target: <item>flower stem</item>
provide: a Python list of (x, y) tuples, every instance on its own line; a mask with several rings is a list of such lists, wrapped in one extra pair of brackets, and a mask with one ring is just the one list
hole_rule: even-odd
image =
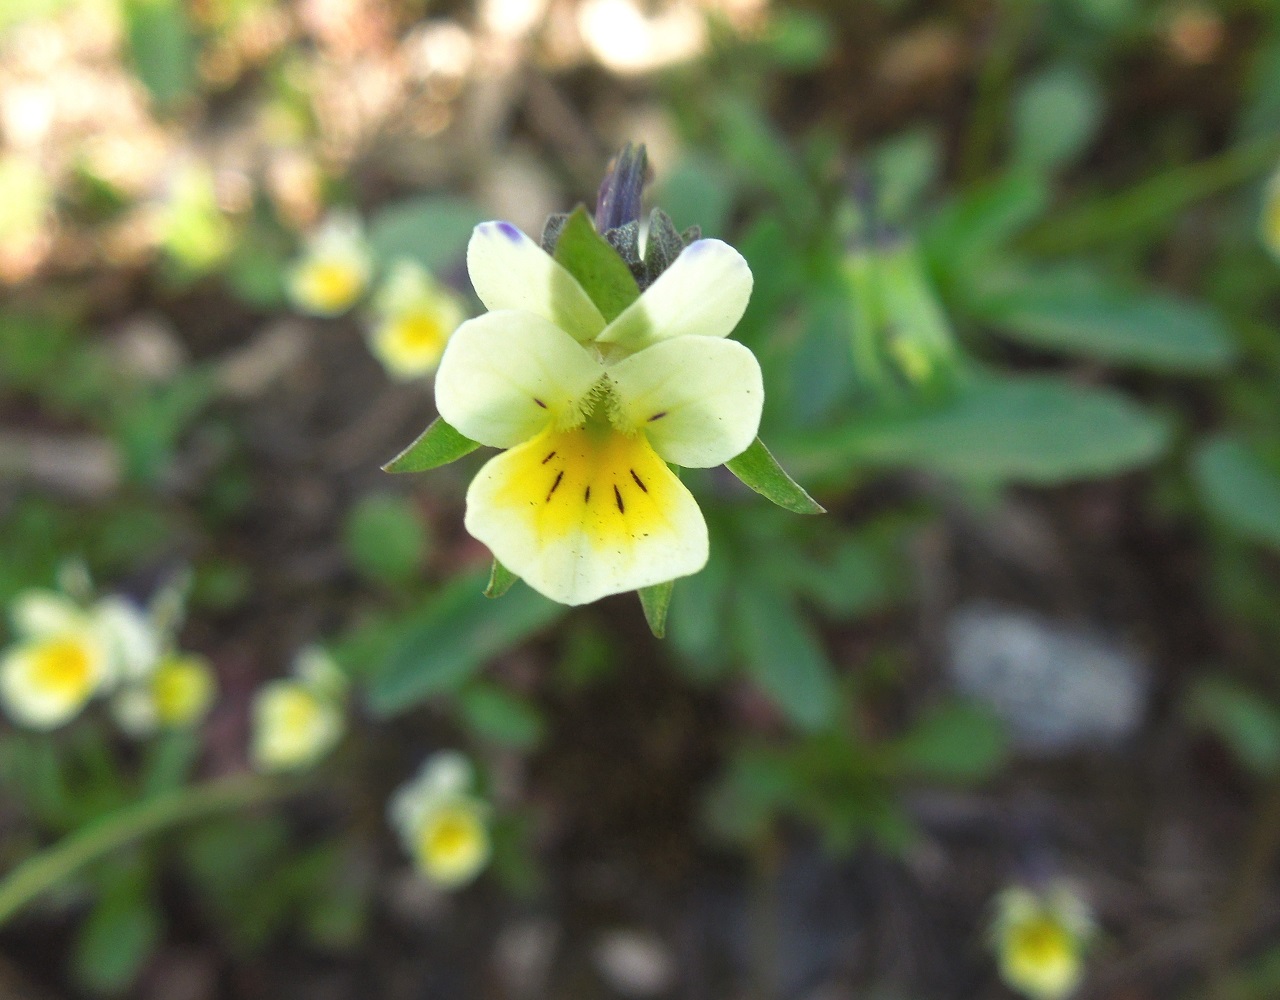
[(0, 881), (0, 927), (40, 894), (63, 882), (84, 866), (135, 840), (180, 824), (224, 812), (233, 811), (278, 797), (292, 790), (292, 785), (254, 775), (239, 775), (154, 796), (99, 818), (23, 862)]

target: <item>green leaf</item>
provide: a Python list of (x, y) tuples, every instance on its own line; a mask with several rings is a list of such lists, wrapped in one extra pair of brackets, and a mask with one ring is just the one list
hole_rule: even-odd
[(382, 467), (384, 471), (395, 473), (422, 472), (445, 465), (465, 456), (480, 447), (479, 443), (466, 438), (441, 418), (437, 417), (419, 437), (396, 457)]
[(792, 601), (782, 594), (761, 588), (744, 585), (739, 589), (735, 605), (736, 635), (749, 671), (755, 681), (797, 727), (810, 731), (820, 729), (830, 723), (837, 700), (837, 693), (831, 666), (818, 638)]
[(1129, 293), (1110, 286), (1085, 270), (1060, 269), (1033, 275), (1018, 275), (1006, 290), (986, 294), (976, 307), (978, 314), (1013, 339), (1039, 347), (1058, 349), (1108, 362), (1131, 364), (1156, 370), (1207, 374), (1222, 371), (1232, 360), (1235, 352), (1231, 333), (1222, 317), (1206, 305), (1156, 293)]
[(483, 595), (492, 599), (504, 596), (520, 578), (508, 569), (495, 558), (492, 562), (489, 580)]
[(630, 268), (614, 248), (596, 230), (585, 208), (579, 206), (567, 219), (556, 244), (554, 256), (578, 281), (604, 317), (609, 323), (639, 296), (639, 288)]
[(426, 526), (415, 505), (406, 498), (385, 494), (367, 496), (361, 499), (348, 515), (344, 529), (344, 539), (350, 559), (357, 569), (371, 578), (392, 584), (409, 582), (420, 574), (429, 546), (429, 538)]
[(815, 501), (783, 470), (758, 437), (744, 452), (727, 462), (726, 466), (731, 473), (751, 489), (783, 508), (800, 514), (816, 514), (825, 513), (825, 509)]
[(1259, 777), (1270, 778), (1280, 772), (1280, 709), (1224, 677), (1201, 678), (1190, 693), (1186, 710), (1190, 721), (1215, 733), (1230, 748), (1242, 765)]
[(1211, 158), (1180, 164), (1153, 175), (1146, 174), (1140, 182), (1118, 193), (1101, 195), (1078, 203), (1075, 207), (1054, 213), (1038, 225), (1023, 241), (1024, 248), (1038, 254), (1059, 254), (1076, 252), (1092, 247), (1106, 248), (1143, 242), (1169, 228), (1191, 205), (1271, 172), (1280, 153), (1280, 139), (1271, 131), (1255, 140), (1224, 151)]
[(724, 233), (735, 194), (731, 180), (721, 163), (699, 154), (691, 154), (684, 157), (670, 169), (663, 172), (655, 187), (652, 197), (653, 203), (665, 210), (679, 230), (697, 224), (707, 236), (719, 236)]
[(762, 41), (765, 51), (777, 65), (792, 72), (812, 72), (826, 62), (835, 45), (832, 26), (827, 18), (816, 12), (781, 8), (771, 17)]
[(1013, 238), (1044, 213), (1050, 203), (1048, 185), (1043, 175), (1033, 171), (1016, 171), (967, 192), (943, 206), (924, 234), (924, 243), (931, 261), (940, 273), (968, 272), (985, 265), (989, 259), (1005, 249)]
[(77, 980), (93, 992), (113, 994), (122, 992), (133, 983), (161, 937), (163, 922), (148, 894), (145, 874), (131, 867), (128, 877), (114, 879), (93, 908), (77, 939), (74, 957), (74, 967)]
[(660, 639), (665, 636), (666, 620), (676, 582), (672, 580), (663, 583), (641, 588), (637, 592), (642, 605), (646, 620), (653, 635)]
[(982, 780), (992, 775), (1007, 758), (1008, 742), (1004, 728), (999, 719), (987, 710), (963, 703), (951, 703), (936, 708), (923, 716), (890, 750), (897, 767), (910, 774), (933, 780), (971, 782)]
[(487, 571), (468, 573), (449, 584), (399, 636), (386, 660), (375, 667), (368, 689), (370, 706), (378, 715), (387, 716), (408, 710), (429, 697), (455, 689), (475, 675), (492, 657), (519, 643), (564, 615), (567, 609), (524, 587), (514, 589), (498, 604), (483, 595)]
[(1100, 88), (1092, 76), (1071, 65), (1060, 65), (1043, 71), (1031, 79), (1017, 98), (1014, 110), (1013, 160), (1018, 164), (1038, 169), (1051, 169), (1070, 162), (1082, 153), (1094, 139), (1102, 119), (1104, 103)]
[(502, 745), (525, 751), (534, 749), (542, 740), (545, 734), (545, 726), (541, 714), (525, 700), (518, 698), (491, 684), (475, 684), (462, 691), (459, 704), (465, 724), (480, 738)]
[(185, 4), (179, 0), (125, 0), (123, 11), (131, 61), (137, 75), (158, 105), (166, 108), (191, 93), (195, 79), (196, 52), (185, 10)]
[(469, 200), (425, 194), (384, 206), (371, 217), (368, 233), (369, 244), (383, 268), (398, 259), (412, 259), (433, 273), (441, 271), (462, 258), (474, 227), (486, 218), (481, 210)]
[(805, 435), (787, 444), (789, 459), (812, 474), (847, 478), (850, 465), (923, 468), (978, 482), (1006, 481), (1045, 485), (1110, 475), (1149, 463), (1166, 451), (1170, 433), (1166, 422), (1111, 389), (1077, 386), (1060, 379), (1043, 377), (986, 378), (967, 386), (944, 405), (858, 418), (844, 427)]
[(1202, 500), (1213, 513), (1234, 530), (1253, 541), (1280, 548), (1280, 477), (1253, 454), (1243, 441), (1234, 436), (1223, 434), (1205, 441), (1196, 449), (1192, 462), (1192, 471)]

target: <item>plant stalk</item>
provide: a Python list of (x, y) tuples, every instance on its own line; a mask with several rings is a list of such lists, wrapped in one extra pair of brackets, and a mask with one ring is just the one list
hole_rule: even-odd
[(292, 785), (255, 775), (239, 775), (154, 796), (102, 817), (68, 835), (20, 864), (0, 881), (0, 927), (40, 895), (65, 881), (83, 867), (134, 841), (172, 827), (220, 813), (234, 811), (278, 797), (292, 790)]

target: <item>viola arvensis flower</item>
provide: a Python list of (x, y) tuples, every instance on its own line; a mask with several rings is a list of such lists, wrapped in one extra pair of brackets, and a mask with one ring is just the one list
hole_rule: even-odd
[(458, 296), (438, 283), (424, 268), (412, 261), (400, 260), (393, 268), (374, 299), (375, 320), (369, 334), (370, 349), (392, 377), (401, 380), (408, 380), (428, 375), (436, 369), (448, 339), (467, 315)]
[(745, 310), (753, 283), (743, 257), (721, 240), (703, 239), (690, 243), (638, 297), (609, 323), (573, 274), (509, 222), (488, 222), (477, 227), (468, 248), (468, 267), (476, 293), (490, 312), (463, 324), (449, 341), (435, 383), (440, 417), (473, 441), (507, 450), (484, 465), (467, 491), (467, 531), (487, 545), (497, 559), (536, 590), (559, 602), (574, 605), (696, 573), (708, 558), (707, 528), (696, 501), (667, 465), (703, 468), (719, 465), (743, 452), (756, 437), (763, 400), (761, 369), (749, 348), (727, 339)]
[(358, 216), (350, 212), (337, 211), (330, 214), (306, 241), (301, 256), (291, 267), (286, 277), (286, 288), (293, 305), (302, 312), (323, 317), (337, 316), (346, 311), (363, 295), (369, 283), (373, 268), (372, 254), (366, 242), (362, 224)]
[(491, 851), (488, 823), (489, 806), (473, 793), (474, 776), (471, 764), (460, 753), (445, 751), (436, 754), (426, 761), (417, 777), (397, 791), (389, 806), (389, 818), (419, 870), (431, 881), (446, 888), (456, 888), (472, 880), (488, 862)]
[(1041, 891), (1018, 885), (1004, 890), (996, 900), (996, 914), (992, 929), (992, 941), (1001, 977), (1010, 988), (1033, 1000), (1062, 1000), (1075, 990), (1083, 977), (1084, 953), (1095, 929), (1087, 904), (1069, 888), (1060, 885)]
[(212, 669), (203, 658), (192, 654), (170, 653), (159, 658), (147, 673), (119, 691), (112, 700), (112, 711), (123, 730), (135, 737), (148, 736), (160, 730), (180, 729), (193, 726), (200, 722), (208, 712), (216, 695), (217, 685)]
[(18, 596), (10, 612), (17, 642), (0, 659), (0, 697), (9, 716), (22, 725), (49, 730), (65, 723), (78, 714), (95, 694), (112, 679), (112, 648), (109, 635), (96, 615), (55, 591), (33, 590)]
[(331, 751), (340, 740), (346, 728), (343, 702), (346, 690), (346, 679), (327, 653), (317, 648), (310, 648), (301, 652), (295, 660), (292, 678), (270, 681), (261, 688), (255, 697), (252, 710), (253, 722), (250, 752), (255, 765), (259, 770), (271, 772), (295, 770), (314, 764)]

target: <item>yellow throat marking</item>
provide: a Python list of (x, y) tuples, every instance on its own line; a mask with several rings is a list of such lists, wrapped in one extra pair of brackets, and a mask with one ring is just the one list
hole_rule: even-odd
[(65, 698), (79, 697), (92, 683), (93, 666), (90, 655), (83, 643), (74, 639), (58, 639), (42, 645), (35, 655), (33, 679), (41, 689)]
[(609, 425), (591, 422), (583, 426), (564, 431), (548, 430), (511, 452), (510, 478), (497, 495), (498, 502), (524, 512), (531, 518), (537, 536), (549, 542), (581, 532), (591, 544), (630, 548), (635, 542), (670, 525), (669, 514), (678, 482), (641, 433), (625, 434)]

